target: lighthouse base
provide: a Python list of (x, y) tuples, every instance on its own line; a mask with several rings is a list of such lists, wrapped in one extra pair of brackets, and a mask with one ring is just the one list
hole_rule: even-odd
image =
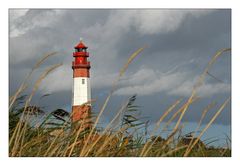
[(82, 120), (82, 121), (87, 123), (88, 122), (91, 120), (91, 106), (89, 105), (78, 105), (76, 106), (72, 106), (72, 122), (74, 122)]

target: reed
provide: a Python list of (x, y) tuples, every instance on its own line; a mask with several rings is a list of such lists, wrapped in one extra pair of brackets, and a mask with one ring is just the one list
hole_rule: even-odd
[[(200, 127), (207, 113), (215, 108), (214, 103), (210, 103), (203, 111), (198, 123), (197, 127), (193, 133), (194, 135), (188, 144), (180, 142), (183, 137), (180, 132), (184, 127), (182, 119), (191, 105), (199, 100), (197, 93), (199, 89), (204, 83), (205, 78), (212, 66), (223, 53), (232, 50), (228, 48), (220, 50), (213, 57), (193, 88), (190, 97), (184, 102), (182, 98), (177, 100), (164, 111), (157, 121), (153, 130), (150, 134), (149, 139), (142, 131), (145, 121), (134, 115), (139, 109), (133, 104), (137, 96), (133, 96), (122, 105), (115, 116), (103, 130), (98, 130), (99, 121), (117, 87), (119, 81), (134, 60), (146, 47), (146, 45), (133, 53), (120, 71), (118, 76), (115, 81), (96, 118), (91, 117), (71, 124), (71, 113), (66, 119), (54, 117), (53, 122), (48, 122), (52, 120), (53, 112), (49, 113), (41, 123), (36, 127), (31, 127), (28, 123), (31, 118), (31, 113), (37, 113), (34, 108), (28, 110), (32, 99), (39, 87), (41, 83), (47, 76), (52, 71), (61, 66), (61, 64), (54, 65), (41, 74), (35, 83), (29, 96), (25, 99), (23, 109), (19, 115), (17, 123), (9, 127), (14, 127), (9, 138), (9, 156), (29, 156), (58, 157), (76, 157), (80, 156), (89, 157), (120, 157), (125, 156), (134, 157), (179, 156), (231, 156), (231, 150), (229, 144), (230, 140), (226, 139), (229, 148), (213, 148), (206, 145), (200, 147), (198, 143), (204, 143), (200, 140), (203, 135), (221, 113), (231, 99), (229, 98), (225, 101), (215, 113), (206, 126), (201, 131)], [(46, 55), (38, 62), (34, 66), (14, 95), (10, 97), (9, 112), (19, 112), (12, 107), (17, 104), (18, 99), (27, 87), (27, 83), (31, 77), (32, 73), (45, 61), (56, 52)], [(172, 122), (176, 124), (165, 140), (160, 135)], [(94, 120), (92, 128), (84, 129), (85, 125), (90, 121)], [(114, 125), (117, 119), (123, 122), (119, 125)], [(195, 139), (195, 132), (200, 131), (199, 135)], [(162, 127), (160, 134), (157, 132), (161, 125)], [(56, 124), (57, 121), (62, 121), (62, 124)], [(8, 118), (10, 119), (16, 119), (16, 116)], [(56, 125), (54, 128), (46, 125)], [(168, 120), (165, 119), (170, 116)]]

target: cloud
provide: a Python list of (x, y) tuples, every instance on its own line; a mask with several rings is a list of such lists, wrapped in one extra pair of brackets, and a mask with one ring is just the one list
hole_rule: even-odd
[(116, 79), (118, 77), (118, 73), (101, 73), (101, 71), (97, 72), (96, 74), (96, 72), (92, 75), (91, 76), (91, 85), (93, 89), (109, 88), (111, 88), (113, 84), (113, 83)]
[(14, 9), (10, 9), (9, 11), (10, 21), (10, 25), (15, 24), (13, 22), (18, 19), (18, 18), (23, 16), (27, 14), (26, 13), (30, 10), (28, 9), (16, 9), (18, 10)]
[(113, 43), (120, 38), (122, 33), (127, 32), (133, 27), (138, 32), (143, 35), (150, 34), (168, 33), (177, 30), (181, 25), (184, 20), (188, 17), (199, 17), (208, 14), (214, 10), (151, 10), (145, 9), (143, 10), (115, 10), (111, 12), (108, 18), (104, 24), (96, 23), (83, 31), (83, 34), (90, 37), (108, 39), (107, 41), (114, 39)]
[(10, 9), (9, 11), (10, 31), (10, 37), (16, 37), (23, 33), (17, 26), (17, 21), (18, 23), (20, 19), (21, 21), (21, 17), (25, 16), (26, 14), (29, 10), (30, 9), (21, 9), (17, 10), (13, 9)]
[(180, 83), (184, 81), (184, 79), (188, 76), (188, 72), (178, 72), (166, 75), (156, 70), (143, 68), (144, 69), (139, 70), (137, 73), (130, 76), (121, 82), (122, 87), (115, 92), (118, 95), (131, 95), (135, 94), (144, 95), (149, 95), (161, 92), (164, 92), (169, 90), (175, 87)]
[(42, 83), (40, 87), (40, 91), (44, 93), (42, 94), (50, 93), (54, 93), (62, 91), (71, 91), (72, 87), (72, 71), (71, 67), (67, 64), (64, 64), (64, 65), (58, 68), (54, 71), (48, 75)]
[(65, 11), (63, 10), (37, 10), (19, 9), (11, 9), (9, 13), (10, 19), (10, 38), (17, 37), (26, 33), (30, 30), (39, 27), (49, 27), (53, 24), (59, 19), (61, 15), (63, 15)]
[[(97, 22), (83, 31), (83, 34), (87, 34), (91, 36), (91, 32), (95, 34), (94, 36), (103, 36), (108, 39), (119, 36), (118, 33), (130, 31), (128, 30), (133, 26), (139, 33), (144, 34), (169, 33), (167, 32), (175, 31), (181, 24), (187, 16), (196, 17), (208, 14), (212, 10), (148, 10), (112, 10), (108, 18), (104, 24), (101, 24)], [(10, 37), (17, 37), (26, 33), (30, 30), (39, 27), (50, 27), (60, 20), (67, 12), (66, 10), (40, 10), (18, 9), (10, 9), (9, 15), (10, 17)], [(118, 20), (121, 19), (121, 21)]]
[(135, 22), (134, 20), (133, 22), (136, 29), (142, 34), (151, 34), (164, 33), (168, 33), (177, 30), (181, 25), (184, 20), (189, 16), (193, 17), (197, 17), (208, 14), (211, 10), (160, 10), (140, 10), (138, 11), (137, 11), (134, 17)]
[[(188, 72), (182, 72), (176, 71), (169, 73), (170, 72), (165, 73), (161, 73), (157, 70), (142, 68), (136, 73), (122, 80), (120, 84), (122, 86), (114, 93), (117, 95), (131, 95), (135, 94), (142, 95), (152, 95), (158, 93), (165, 93), (169, 95), (178, 96), (182, 96), (186, 97), (190, 96), (194, 86), (197, 82), (199, 76), (192, 76), (195, 74)], [(202, 97), (208, 97), (217, 94), (222, 94), (230, 92), (230, 85), (225, 83), (207, 83), (207, 82), (197, 89), (197, 94)]]
[[(230, 84), (224, 83), (204, 83), (202, 86), (197, 89), (197, 95), (203, 97), (209, 97), (214, 95), (219, 94), (229, 93), (230, 91)], [(180, 85), (174, 89), (169, 92), (169, 95), (186, 96), (190, 96), (191, 93), (194, 86), (197, 82), (198, 77), (197, 79), (197, 77), (192, 80), (189, 80), (184, 82)]]
[[(68, 64), (64, 64), (48, 75), (43, 82), (40, 87), (40, 91), (44, 93), (42, 94), (49, 93), (54, 93), (62, 91), (71, 91), (72, 89), (72, 83), (73, 77), (72, 79), (73, 72), (71, 66)], [(113, 85), (114, 79), (115, 81), (118, 75), (117, 73), (103, 73), (100, 71), (97, 72), (92, 73), (94, 74), (90, 74), (91, 78), (91, 81), (90, 79), (92, 89), (110, 88)]]

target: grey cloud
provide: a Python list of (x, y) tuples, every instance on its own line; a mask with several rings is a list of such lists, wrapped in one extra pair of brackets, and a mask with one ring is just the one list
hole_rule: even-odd
[[(165, 92), (169, 95), (175, 95), (180, 96), (189, 97), (194, 87), (198, 82), (200, 76), (195, 76), (189, 72), (182, 72), (170, 71), (166, 73), (160, 73), (159, 71), (155, 71), (151, 69), (141, 68), (140, 70), (132, 75), (130, 75), (119, 83), (123, 86), (114, 93), (117, 95), (131, 95), (135, 94), (142, 95), (148, 95)], [(212, 83), (206, 82), (197, 89), (197, 95), (201, 97), (206, 97), (211, 96), (215, 94), (222, 94), (230, 92), (230, 85), (225, 83)]]
[(143, 34), (152, 34), (165, 33), (169, 33), (178, 29), (182, 23), (188, 16), (193, 17), (197, 17), (208, 14), (212, 10), (203, 10), (205, 11), (199, 10), (141, 10), (143, 11), (138, 11), (138, 13), (135, 17), (136, 21), (135, 20), (136, 25), (135, 26), (138, 31)]
[(10, 28), (10, 37), (17, 37), (26, 33), (30, 30), (33, 29), (37, 27), (48, 27), (55, 23), (57, 20), (58, 22), (59, 16), (60, 16), (64, 14), (64, 11), (62, 10), (18, 10), (10, 9), (10, 23), (11, 21)]
[[(229, 93), (230, 91), (230, 84), (222, 83), (204, 83), (204, 84), (197, 88), (196, 92), (198, 96), (203, 97), (207, 97), (212, 96), (218, 94), (218, 95), (221, 94)], [(173, 95), (184, 96), (189, 97), (190, 96), (194, 86), (197, 82), (197, 79), (199, 78), (195, 78), (192, 80), (183, 82), (182, 84), (175, 88), (169, 91), (169, 95)]]
[(158, 71), (154, 72), (153, 70), (149, 69), (141, 69), (141, 70), (132, 76), (129, 76), (129, 82), (127, 78), (125, 82), (125, 83), (122, 84), (127, 86), (123, 87), (116, 91), (117, 96), (118, 95), (131, 95), (133, 94), (146, 95), (163, 92), (164, 91), (170, 90), (175, 87), (180, 83), (183, 82), (186, 77), (187, 73), (178, 73), (178, 72), (167, 75), (162, 74)]

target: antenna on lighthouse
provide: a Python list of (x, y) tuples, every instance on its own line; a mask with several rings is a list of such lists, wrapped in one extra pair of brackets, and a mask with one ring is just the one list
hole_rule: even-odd
[(83, 38), (81, 36), (80, 38), (80, 42), (83, 42)]

